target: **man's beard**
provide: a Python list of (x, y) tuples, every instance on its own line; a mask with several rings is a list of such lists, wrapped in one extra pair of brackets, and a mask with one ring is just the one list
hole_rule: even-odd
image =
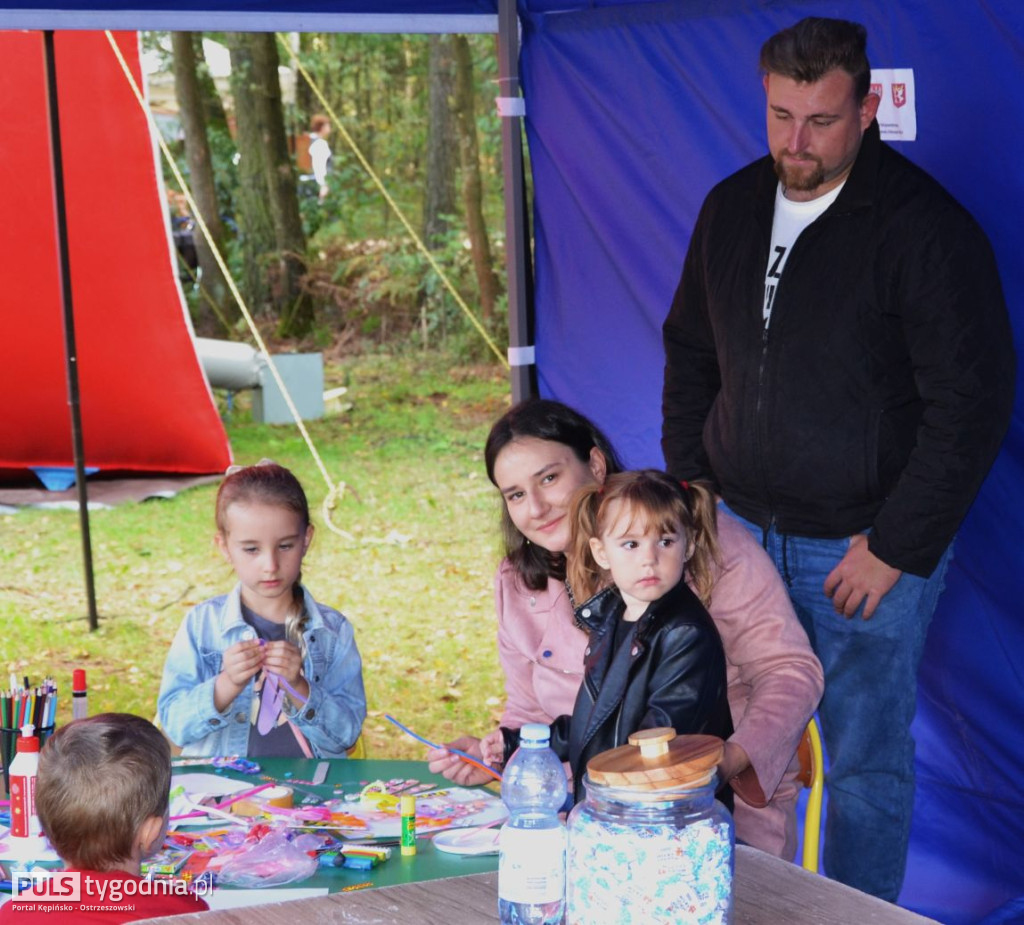
[(789, 168), (784, 164), (782, 158), (790, 154), (784, 150), (774, 162), (775, 173), (785, 189), (806, 192), (812, 192), (824, 183), (826, 178), (821, 160), (813, 156), (807, 156), (802, 165), (814, 165), (810, 170)]

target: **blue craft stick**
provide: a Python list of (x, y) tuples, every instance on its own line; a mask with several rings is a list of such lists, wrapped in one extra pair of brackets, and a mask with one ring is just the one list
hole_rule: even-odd
[(496, 776), (500, 781), (501, 773), (481, 760), (467, 753), (449, 745), (442, 746), (432, 742), (414, 732), (389, 714), (384, 714), (385, 718), (407, 734), (431, 748), (444, 748), (449, 752), (480, 766), (486, 769)]

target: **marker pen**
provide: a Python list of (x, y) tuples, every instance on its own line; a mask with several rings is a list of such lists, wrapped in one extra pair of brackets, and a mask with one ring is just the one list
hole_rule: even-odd
[(72, 692), (72, 718), (77, 719), (84, 718), (88, 715), (87, 694), (86, 673), (84, 669), (76, 669), (73, 671)]

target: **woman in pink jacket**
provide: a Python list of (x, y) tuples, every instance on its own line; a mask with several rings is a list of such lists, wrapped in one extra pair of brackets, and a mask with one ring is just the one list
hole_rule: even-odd
[[(574, 623), (572, 594), (565, 582), (565, 552), (569, 540), (568, 501), (575, 490), (623, 469), (610, 443), (591, 421), (559, 402), (532, 399), (515, 406), (493, 425), (485, 449), (486, 471), (506, 502), (501, 523), (507, 552), (495, 579), (499, 656), (505, 677), (506, 703), (500, 724), (514, 729), (528, 722), (550, 723), (555, 717), (571, 713), (582, 678), (586, 633)], [(718, 773), (734, 788), (736, 837), (748, 844), (790, 860), (796, 853), (796, 802), (800, 789), (796, 748), (823, 690), (823, 674), (774, 565), (746, 529), (727, 514), (719, 514), (717, 526), (721, 560), (716, 566), (709, 611), (721, 636), (727, 663), (728, 695), (735, 731), (728, 741)], [(441, 748), (430, 753), (430, 770), (461, 784), (484, 782), (485, 774)], [(466, 736), (450, 744), (479, 755), (478, 739)]]

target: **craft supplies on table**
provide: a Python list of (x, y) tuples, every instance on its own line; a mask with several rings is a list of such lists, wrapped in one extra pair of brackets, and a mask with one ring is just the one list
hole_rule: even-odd
[[(333, 893), (366, 881), (371, 886), (384, 886), (495, 869), (495, 857), (471, 852), (457, 855), (434, 848), (431, 836), (450, 828), (463, 834), (491, 821), (504, 819), (504, 808), (496, 794), (484, 788), (453, 787), (441, 777), (429, 774), (423, 762), (357, 759), (314, 760), (261, 757), (262, 772), (256, 779), (235, 767), (203, 768), (199, 759), (175, 759), (174, 787), (180, 790), (171, 813), (192, 816), (173, 822), (166, 846), (193, 852), (176, 876), (227, 887), (225, 894), (240, 890), (237, 880), (223, 881), (223, 867), (233, 860), (232, 877), (246, 864), (245, 853), (270, 833), (281, 833), (306, 853), (313, 872), (291, 882), (300, 887), (328, 887)], [(417, 855), (402, 857), (400, 850), (401, 820), (400, 797), (416, 794)], [(242, 817), (233, 812), (239, 805), (273, 792), (276, 786), (295, 790), (292, 808), (265, 806), (258, 816)], [(250, 902), (274, 902), (278, 890), (253, 889)], [(322, 784), (314, 784), (323, 763), (328, 765)], [(249, 797), (255, 783), (268, 789)], [(226, 810), (218, 809), (231, 800), (237, 801)]]
[(734, 855), (734, 836), (731, 815), (715, 798), (715, 768), (722, 756), (722, 740), (709, 736), (676, 736), (670, 728), (634, 734), (627, 745), (595, 756), (587, 765), (585, 801), (575, 806), (568, 819), (568, 856), (567, 925), (674, 925), (682, 920), (700, 925), (724, 925), (732, 921), (732, 890)]

